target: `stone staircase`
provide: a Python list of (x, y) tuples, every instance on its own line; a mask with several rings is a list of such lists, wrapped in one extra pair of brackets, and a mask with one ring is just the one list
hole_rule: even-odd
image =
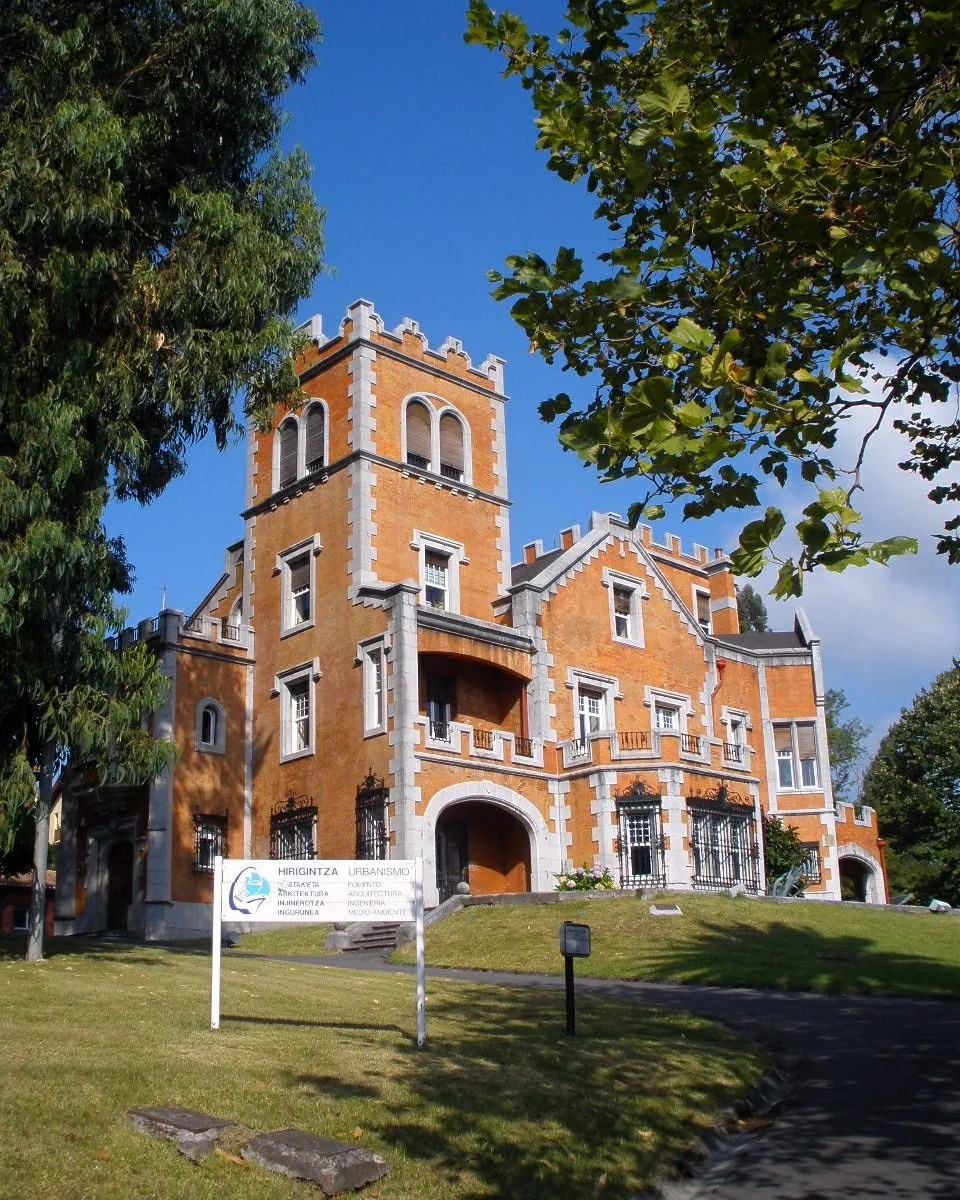
[(398, 922), (383, 922), (356, 925), (351, 930), (350, 945), (343, 947), (346, 952), (382, 952), (396, 950), (398, 935), (402, 924)]

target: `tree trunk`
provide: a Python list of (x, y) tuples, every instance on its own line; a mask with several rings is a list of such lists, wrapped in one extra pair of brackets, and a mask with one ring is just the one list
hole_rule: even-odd
[(38, 794), (34, 810), (35, 824), (33, 875), (29, 916), (29, 929), (26, 959), (32, 962), (41, 961), (42, 957), (46, 900), (46, 874), (49, 846), (49, 824), (56, 757), (56, 744), (49, 740), (44, 746), (41, 755)]

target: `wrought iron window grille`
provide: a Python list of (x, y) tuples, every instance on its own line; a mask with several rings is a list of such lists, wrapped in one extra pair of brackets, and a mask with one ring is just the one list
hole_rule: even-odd
[(356, 793), (356, 858), (372, 860), (386, 859), (388, 843), (387, 822), (387, 807), (389, 800), (389, 791), (382, 778), (375, 776), (371, 767)]
[(724, 782), (715, 788), (688, 794), (687, 805), (690, 823), (690, 844), (693, 863), (693, 886), (698, 889), (718, 889), (741, 885), (749, 892), (760, 893), (760, 850), (753, 801), (731, 790)]
[(312, 797), (290, 794), (285, 800), (272, 807), (270, 819), (270, 858), (275, 859), (311, 859), (316, 857), (316, 821), (317, 809)]
[(652, 790), (642, 779), (637, 779), (614, 798), (617, 810), (618, 834), (616, 846), (619, 859), (620, 875), (620, 886), (624, 888), (661, 887), (666, 885), (665, 846), (662, 828), (661, 797), (659, 790)]
[(227, 813), (219, 814), (200, 813), (196, 808), (193, 813), (195, 840), (194, 871), (198, 873), (213, 873), (215, 856), (227, 857)]
[(804, 843), (807, 853), (807, 858), (803, 867), (804, 880), (808, 883), (820, 883), (822, 877), (820, 852), (818, 843)]

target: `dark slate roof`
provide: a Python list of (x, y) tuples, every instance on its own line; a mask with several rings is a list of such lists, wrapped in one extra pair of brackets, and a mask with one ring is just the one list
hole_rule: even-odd
[(545, 553), (531, 563), (521, 563), (512, 566), (512, 584), (516, 585), (527, 582), (533, 578), (564, 553), (564, 549), (556, 549)]
[(795, 632), (790, 632), (771, 632), (763, 633), (751, 632), (736, 634), (717, 634), (718, 639), (726, 643), (748, 649), (766, 650), (787, 649), (805, 649), (805, 644)]

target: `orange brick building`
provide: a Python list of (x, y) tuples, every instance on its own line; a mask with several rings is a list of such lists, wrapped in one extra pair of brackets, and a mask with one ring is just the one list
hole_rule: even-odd
[(593, 514), (587, 531), (567, 527), (548, 551), (537, 541), (511, 564), (503, 362), (491, 355), (476, 367), (454, 338), (432, 350), (414, 320), (389, 331), (367, 301), (357, 301), (329, 339), (317, 317), (308, 324), (312, 344), (300, 366), (306, 402), (266, 433), (250, 432), (243, 539), (227, 549), (224, 572), (191, 618), (169, 609), (125, 634), (155, 643), (172, 688), (154, 731), (176, 740), (182, 754), (174, 772), (145, 789), (65, 791), (57, 925), (64, 932), (124, 926), (161, 939), (209, 930), (212, 857), (424, 857), (427, 906), (440, 902), (465, 880), (473, 893), (552, 890), (556, 874), (571, 865), (606, 865), (621, 886), (764, 890), (760, 814), (771, 811), (797, 827), (810, 848), (810, 897), (839, 898), (844, 860), (850, 861), (864, 899), (883, 901), (885, 887), (873, 813), (845, 822), (841, 847), (828, 771), (819, 642), (801, 612), (791, 633), (740, 634), (728, 559), (668, 535), (662, 544), (611, 514)]

